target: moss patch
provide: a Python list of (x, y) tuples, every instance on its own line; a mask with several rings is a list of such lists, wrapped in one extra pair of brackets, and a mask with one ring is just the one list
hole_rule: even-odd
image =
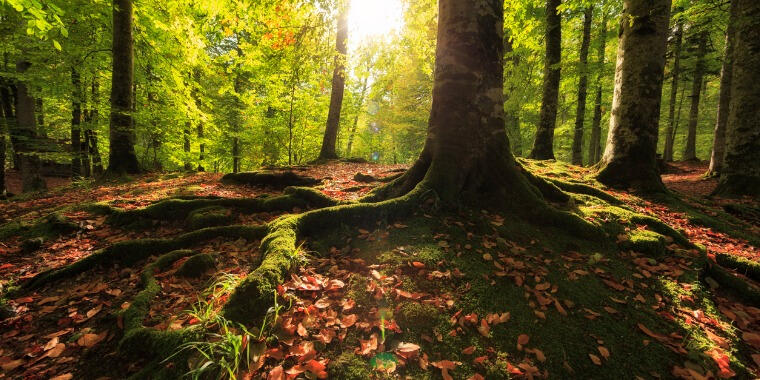
[(215, 268), (216, 261), (213, 255), (201, 253), (192, 256), (180, 266), (176, 273), (178, 276), (187, 277), (192, 277), (196, 278)]
[(651, 231), (639, 229), (634, 229), (628, 237), (628, 239), (619, 243), (621, 249), (630, 250), (644, 254), (651, 257), (659, 257), (665, 255), (666, 251), (666, 240), (664, 236), (658, 233)]
[(207, 227), (218, 226), (229, 224), (233, 219), (230, 210), (223, 207), (215, 206), (211, 206), (191, 211), (186, 219), (186, 224), (189, 229), (195, 230)]
[(328, 371), (331, 377), (336, 379), (357, 380), (365, 380), (371, 378), (372, 373), (367, 361), (352, 353), (347, 352), (342, 354), (328, 364)]

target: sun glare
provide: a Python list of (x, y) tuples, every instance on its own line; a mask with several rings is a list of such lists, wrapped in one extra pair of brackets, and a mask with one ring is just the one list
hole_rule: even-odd
[(349, 14), (349, 45), (355, 47), (369, 39), (387, 36), (395, 30), (399, 30), (402, 25), (402, 6), (400, 0), (351, 0), (351, 6)]

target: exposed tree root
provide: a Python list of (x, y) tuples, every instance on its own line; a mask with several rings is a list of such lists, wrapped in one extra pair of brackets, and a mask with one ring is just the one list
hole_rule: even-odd
[(583, 194), (593, 196), (603, 200), (613, 205), (619, 205), (623, 203), (620, 200), (613, 196), (603, 191), (591, 186), (579, 183), (562, 181), (558, 179), (545, 177), (540, 177), (548, 181), (549, 181), (560, 189), (567, 192), (578, 194)]
[(60, 279), (74, 276), (100, 265), (111, 265), (118, 264), (124, 266), (132, 265), (151, 256), (175, 250), (186, 248), (200, 242), (219, 237), (242, 238), (249, 240), (257, 240), (262, 238), (266, 231), (266, 226), (255, 226), (233, 225), (234, 226), (212, 227), (206, 228), (191, 232), (169, 239), (144, 239), (120, 242), (96, 252), (76, 262), (64, 267), (43, 272), (33, 278), (22, 286), (26, 289), (36, 288)]
[(320, 181), (312, 177), (299, 175), (291, 171), (283, 172), (252, 172), (234, 173), (226, 174), (222, 179), (223, 182), (241, 184), (253, 186), (266, 186), (278, 189), (283, 189), (290, 186), (313, 186), (319, 184)]
[(760, 288), (738, 276), (734, 275), (725, 269), (719, 264), (713, 262), (705, 257), (706, 264), (701, 278), (714, 280), (717, 284), (728, 289), (738, 297), (746, 301), (753, 306), (760, 307)]
[(738, 256), (722, 253), (715, 253), (715, 259), (718, 264), (724, 267), (732, 269), (756, 281), (760, 281), (760, 263)]
[(0, 239), (6, 239), (12, 236), (19, 236), (30, 239), (35, 238), (46, 238), (60, 235), (72, 232), (79, 229), (78, 225), (70, 221), (59, 212), (54, 212), (46, 216), (38, 219), (32, 223), (16, 222), (10, 222), (0, 226)]

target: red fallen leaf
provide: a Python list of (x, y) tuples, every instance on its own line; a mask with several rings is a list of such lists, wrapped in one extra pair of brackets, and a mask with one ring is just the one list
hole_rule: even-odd
[(752, 354), (750, 355), (753, 360), (757, 366), (760, 366), (760, 354)]
[(357, 348), (356, 347), (355, 352), (360, 355), (369, 355), (373, 352), (378, 349), (377, 335), (373, 333), (369, 340), (359, 340), (361, 346)]
[(477, 324), (478, 322), (478, 315), (474, 312), (464, 316), (463, 319), (467, 322), (474, 324)]
[(421, 269), (425, 268), (425, 264), (421, 262), (417, 261), (414, 261), (411, 263), (413, 267), (420, 269)]
[(15, 265), (10, 263), (7, 263), (0, 265), (0, 270), (3, 270), (13, 268), (15, 267)]
[(326, 379), (328, 376), (327, 372), (325, 371), (326, 367), (324, 364), (316, 360), (313, 359), (307, 362), (305, 366), (307, 371), (312, 373), (321, 379)]
[(395, 293), (400, 297), (417, 300), (421, 298), (425, 295), (422, 293), (414, 293), (406, 291), (399, 289), (394, 289)]
[(539, 362), (545, 362), (546, 360), (545, 354), (539, 349), (535, 348), (533, 349), (525, 348), (525, 351), (534, 354)]
[(299, 365), (295, 365), (287, 370), (284, 371), (286, 374), (291, 375), (287, 377), (289, 378), (294, 378), (298, 375), (302, 374), (305, 370), (305, 369), (302, 365), (298, 364)]
[(488, 337), (490, 332), (490, 327), (485, 319), (481, 319), (481, 322), (477, 329), (479, 333), (485, 337)]
[(481, 375), (477, 373), (475, 373), (470, 377), (466, 380), (485, 380), (485, 378)]
[(340, 289), (344, 287), (345, 286), (344, 282), (336, 279), (332, 279), (334, 280), (330, 280), (325, 288), (326, 291), (330, 291)]
[(340, 326), (343, 328), (348, 328), (352, 326), (357, 322), (358, 316), (355, 314), (351, 314), (343, 317), (340, 321)]
[(306, 337), (308, 336), (308, 332), (302, 323), (298, 323), (297, 327), (297, 331), (298, 335), (302, 337)]
[(351, 299), (347, 299), (342, 303), (342, 307), (343, 311), (348, 311), (354, 308), (355, 306), (355, 301)]
[(14, 302), (20, 304), (29, 303), (33, 302), (33, 297), (23, 297), (21, 298), (15, 299)]
[(284, 380), (284, 371), (282, 366), (280, 365), (277, 366), (270, 370), (267, 376), (267, 380)]
[(329, 344), (336, 335), (335, 331), (331, 329), (322, 329), (319, 334), (314, 335), (314, 337), (324, 344)]
[(462, 353), (468, 355), (469, 355), (473, 354), (476, 348), (475, 346), (470, 346), (462, 350)]
[(330, 299), (328, 297), (324, 297), (317, 300), (314, 304), (314, 306), (319, 309), (325, 309), (329, 307), (330, 307), (331, 303)]
[(605, 359), (609, 359), (610, 355), (609, 350), (605, 347), (603, 346), (599, 346), (597, 347), (599, 352)]
[(706, 353), (715, 361), (719, 368), (718, 376), (721, 378), (730, 378), (736, 375), (730, 368), (730, 362), (729, 358), (723, 351), (718, 348), (714, 348)]
[(89, 348), (93, 347), (105, 338), (107, 334), (107, 331), (100, 334), (88, 333), (84, 334), (77, 340), (77, 344), (84, 347)]
[(403, 342), (400, 343), (395, 352), (400, 356), (408, 360), (408, 359), (412, 358), (417, 355), (420, 349), (420, 346), (412, 343), (407, 343)]
[(429, 363), (437, 368), (441, 369), (442, 376), (444, 380), (453, 380), (453, 378), (449, 375), (448, 370), (456, 368), (457, 364), (458, 365), (462, 363), (445, 360)]
[(518, 367), (514, 367), (511, 363), (507, 362), (507, 370), (509, 374), (517, 376), (523, 375), (523, 372)]
[(43, 348), (44, 351), (46, 351), (50, 350), (56, 346), (59, 342), (59, 341), (58, 337), (53, 337)]
[(601, 359), (597, 356), (593, 354), (588, 354), (589, 357), (593, 363), (599, 366), (603, 365)]
[(4, 372), (9, 372), (25, 364), (25, 360), (19, 359), (0, 364), (0, 368), (2, 368)]
[(266, 351), (266, 356), (274, 359), (279, 361), (280, 360), (284, 359), (285, 356), (283, 350), (278, 347), (276, 348), (271, 348)]
[(742, 335), (742, 339), (755, 348), (760, 348), (760, 334), (749, 332), (744, 332)]
[(529, 342), (530, 338), (527, 334), (522, 334), (518, 336), (517, 341), (517, 346), (518, 350), (522, 350), (522, 346), (526, 345)]
[(50, 378), (50, 380), (69, 380), (73, 378), (73, 374), (71, 373), (67, 373), (63, 374)]
[(56, 358), (60, 356), (65, 349), (66, 347), (67, 346), (63, 343), (58, 343), (57, 345), (46, 352), (45, 356), (53, 358)]

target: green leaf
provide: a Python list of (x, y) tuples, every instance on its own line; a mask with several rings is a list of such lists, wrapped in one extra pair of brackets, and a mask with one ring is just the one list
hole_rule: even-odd
[(62, 48), (60, 44), (57, 40), (53, 40), (53, 44), (56, 49), (60, 51), (62, 50)]

